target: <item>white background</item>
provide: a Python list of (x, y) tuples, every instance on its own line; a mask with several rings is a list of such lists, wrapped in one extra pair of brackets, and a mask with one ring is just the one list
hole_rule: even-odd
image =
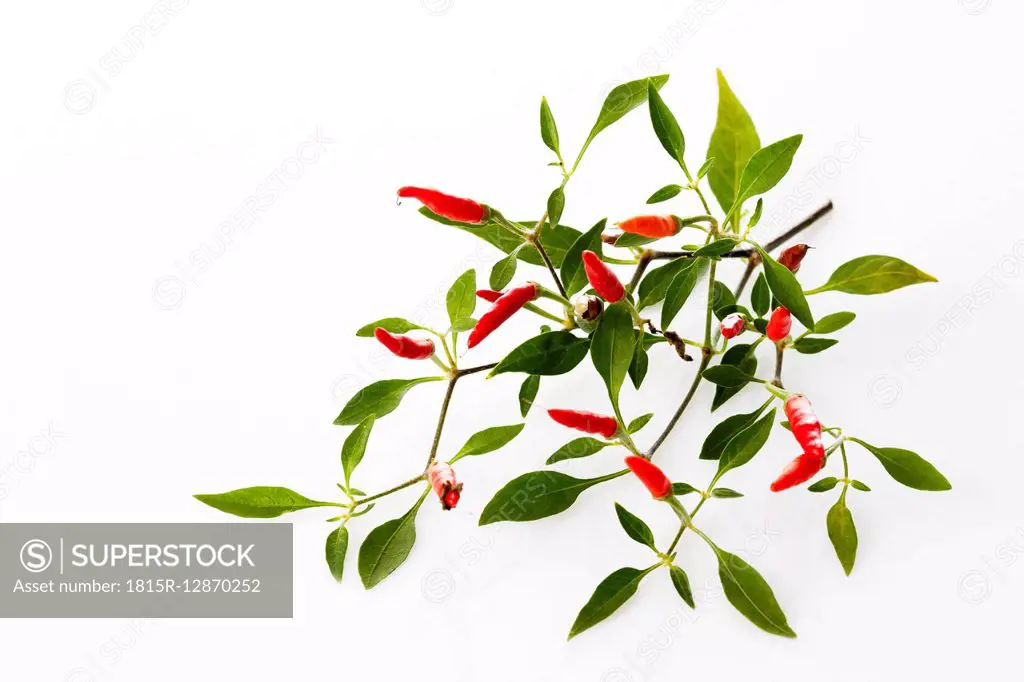
[[(3, 677), (14, 680), (298, 679), (316, 674), (336, 679), (579, 680), (634, 682), (715, 676), (769, 680), (962, 679), (1018, 668), (1024, 549), (1018, 346), (1023, 281), (1020, 203), (1023, 112), (1019, 84), (1021, 6), (1009, 0), (823, 3), (722, 0), (641, 3), (435, 0), (389, 2), (187, 3), (125, 0), (101, 3), (8, 3), (0, 27), (3, 91), (0, 281), (4, 344), (0, 362), (0, 521), (224, 521), (190, 495), (251, 485), (286, 485), (312, 497), (335, 499), (343, 430), (330, 422), (355, 389), (376, 378), (414, 376), (430, 368), (384, 356), (354, 329), (387, 314), (444, 324), (443, 291), (468, 266), (487, 272), (499, 253), (468, 235), (423, 220), (411, 201), (395, 207), (396, 187), (421, 183), (485, 201), (518, 219), (536, 218), (558, 178), (537, 131), (539, 97), (551, 101), (567, 157), (573, 157), (613, 84), (662, 72), (673, 76), (662, 92), (688, 134), (690, 166), (699, 167), (716, 114), (715, 68), (721, 66), (767, 142), (801, 131), (806, 136), (789, 178), (768, 196), (758, 237), (769, 238), (831, 197), (837, 210), (806, 237), (814, 246), (800, 277), (814, 287), (847, 258), (868, 253), (897, 254), (941, 280), (873, 299), (829, 293), (812, 299), (817, 314), (848, 308), (860, 314), (833, 351), (787, 362), (786, 385), (809, 393), (822, 419), (879, 445), (908, 446), (935, 463), (954, 484), (951, 493), (920, 493), (895, 484), (867, 452), (851, 449), (853, 473), (875, 489), (849, 498), (861, 537), (856, 569), (845, 578), (827, 540), (823, 518), (835, 495), (768, 494), (767, 483), (796, 452), (780, 430), (754, 463), (725, 481), (747, 497), (709, 503), (700, 525), (725, 548), (745, 556), (771, 583), (799, 639), (774, 639), (748, 624), (724, 601), (707, 547), (686, 536), (679, 557), (697, 588), (698, 611), (683, 608), (664, 574), (651, 575), (631, 602), (607, 622), (567, 644), (567, 628), (602, 576), (650, 558), (617, 527), (611, 502), (617, 499), (648, 520), (665, 544), (676, 522), (627, 479), (590, 491), (565, 515), (538, 523), (476, 527), (479, 511), (504, 481), (540, 465), (570, 435), (536, 409), (511, 447), (460, 465), (465, 498), (451, 514), (429, 499), (418, 519), (419, 540), (408, 562), (371, 593), (358, 585), (354, 549), (371, 527), (406, 510), (415, 493), (395, 496), (355, 523), (345, 584), (336, 586), (323, 563), (326, 513), (313, 511), (284, 520), (296, 523), (295, 618), (287, 621), (0, 621)], [(569, 186), (565, 223), (581, 228), (641, 212), (652, 190), (680, 179), (640, 109), (598, 137)], [(443, 384), (416, 387), (398, 411), (379, 423), (355, 482), (372, 491), (415, 473), (427, 452)], [(479, 427), (516, 422), (518, 376), (460, 383), (441, 448), (448, 457)], [(640, 443), (651, 441), (690, 381), (693, 369), (659, 347), (643, 392), (623, 391), (626, 414), (659, 413)], [(707, 386), (660, 455), (673, 477), (702, 485), (712, 473), (695, 455), (710, 425)], [(589, 370), (542, 382), (540, 404), (608, 410), (598, 378)], [(535, 327), (524, 317), (464, 357), (465, 365), (493, 361)], [(281, 191), (246, 231), (218, 232), (267, 181)], [(581, 477), (618, 467), (618, 454), (611, 451), (561, 468)], [(752, 388), (723, 412), (752, 407), (762, 399)], [(693, 212), (693, 198), (680, 198), (670, 210)]]

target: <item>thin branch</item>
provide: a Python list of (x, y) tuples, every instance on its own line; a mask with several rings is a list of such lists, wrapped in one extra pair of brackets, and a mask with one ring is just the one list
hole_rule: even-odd
[(532, 242), (544, 262), (552, 277), (560, 294), (563, 298), (568, 299), (569, 297), (546, 251), (540, 242), (539, 238), (535, 238)]
[(466, 369), (461, 369), (457, 370), (458, 377), (466, 376), (480, 372), (492, 369), (497, 366), (498, 363), (491, 363), (489, 364), (480, 366)]
[(635, 291), (644, 273), (649, 265), (651, 260), (651, 256), (654, 252), (646, 250), (640, 255), (635, 271), (627, 288), (627, 291), (631, 293)]
[(444, 399), (441, 408), (437, 424), (433, 441), (425, 469), (429, 467), (435, 460), (440, 440), (448, 409), (459, 374), (456, 374), (450, 378)]
[(421, 474), (417, 476), (393, 487), (376, 494), (356, 500), (353, 508), (381, 498), (389, 495), (411, 486), (425, 479), (425, 474)]
[(776, 359), (775, 372), (773, 382), (774, 385), (780, 388), (783, 388), (782, 377), (782, 371), (784, 355), (784, 349), (782, 343), (776, 345)]
[(647, 458), (651, 459), (666, 439), (677, 423), (692, 400), (702, 379), (702, 374), (709, 364), (712, 356), (706, 349), (702, 353), (702, 358), (697, 370), (697, 373), (689, 389), (682, 402), (665, 428), (647, 452)]

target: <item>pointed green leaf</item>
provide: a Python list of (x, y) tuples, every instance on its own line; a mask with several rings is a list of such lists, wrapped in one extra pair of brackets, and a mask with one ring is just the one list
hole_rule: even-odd
[(695, 492), (700, 492), (696, 487), (684, 482), (673, 483), (673, 495), (678, 496), (683, 496)]
[[(738, 344), (729, 348), (723, 355), (720, 365), (725, 366), (730, 365), (738, 367), (743, 373), (749, 376), (755, 376), (758, 364), (751, 344)], [(748, 384), (743, 384), (737, 387), (731, 387), (717, 386), (712, 404), (712, 413), (743, 389)]]
[(731, 237), (722, 237), (698, 249), (693, 255), (695, 258), (700, 257), (719, 258), (725, 254), (733, 250), (739, 242), (739, 240)]
[(839, 499), (827, 514), (827, 527), (828, 535), (846, 575), (850, 575), (854, 566), (858, 542), (857, 533), (852, 514), (845, 503), (845, 495), (841, 495)]
[(556, 123), (546, 98), (542, 97), (540, 108), (540, 125), (542, 140), (547, 147), (557, 154), (560, 154), (559, 147), (559, 140)]
[(521, 385), (519, 393), (519, 403), (521, 416), (525, 418), (530, 410), (538, 392), (540, 383), (540, 376), (536, 375), (529, 375)]
[(670, 184), (661, 188), (654, 193), (647, 199), (646, 203), (651, 204), (660, 203), (675, 197), (683, 190), (683, 187), (677, 184)]
[(361, 579), (365, 588), (370, 589), (382, 581), (393, 572), (408, 558), (416, 539), (415, 517), (427, 494), (429, 487), (408, 512), (398, 518), (385, 522), (370, 532), (361, 545), (358, 558), (358, 568)]
[(466, 318), (461, 318), (451, 323), (449, 330), (451, 332), (463, 332), (471, 330), (476, 326), (477, 320), (471, 317), (464, 317)]
[(355, 334), (359, 337), (373, 337), (376, 328), (380, 327), (391, 333), (398, 334), (402, 334), (412, 330), (424, 330), (426, 328), (404, 319), (405, 318), (391, 317), (381, 319), (361, 327)]
[(358, 424), (349, 435), (344, 442), (341, 453), (341, 460), (346, 486), (350, 483), (351, 474), (363, 458), (371, 431), (375, 421), (374, 417), (370, 416)]
[(938, 281), (934, 277), (898, 258), (881, 255), (870, 255), (853, 259), (838, 267), (823, 286), (807, 291), (807, 295), (829, 291), (836, 291), (859, 295), (870, 295), (886, 293), (911, 285)]
[(703, 179), (710, 171), (713, 167), (715, 163), (715, 157), (710, 157), (712, 158), (708, 158), (700, 168), (697, 175), (697, 180)]
[(561, 447), (547, 459), (546, 464), (549, 465), (565, 460), (586, 457), (594, 454), (611, 445), (611, 443), (590, 437), (582, 437), (573, 440)]
[(639, 431), (647, 425), (647, 424), (654, 415), (653, 413), (649, 413), (640, 416), (630, 421), (627, 427), (628, 433), (633, 434)]
[(464, 457), (489, 453), (504, 447), (523, 430), (525, 424), (504, 425), (484, 429), (471, 436), (459, 452), (448, 461), (452, 463)]
[(664, 299), (671, 283), (676, 275), (692, 265), (693, 261), (688, 258), (678, 258), (662, 266), (651, 270), (641, 282), (638, 289), (639, 301), (637, 305), (638, 310), (654, 305)]
[(335, 580), (340, 583), (342, 581), (344, 570), (344, 563), (347, 551), (349, 540), (349, 532), (346, 526), (340, 526), (333, 531), (327, 537), (325, 550), (327, 563), (331, 573)]
[(418, 384), (443, 380), (444, 377), (436, 376), (411, 379), (391, 379), (378, 381), (365, 387), (356, 393), (345, 406), (334, 421), (334, 425), (355, 425), (372, 416), (379, 418), (384, 416), (396, 409), (407, 391)]
[(318, 501), (307, 498), (287, 488), (271, 486), (257, 486), (232, 491), (220, 494), (202, 494), (194, 495), (195, 499), (223, 512), (245, 518), (274, 518), (286, 513), (311, 508), (333, 506), (342, 506), (336, 503)]
[(767, 405), (763, 405), (753, 412), (734, 415), (727, 418), (714, 427), (704, 441), (699, 457), (703, 460), (718, 460), (729, 442), (748, 427), (753, 425)]
[(489, 277), (489, 285), (491, 289), (498, 290), (504, 289), (513, 279), (517, 269), (519, 251), (523, 247), (518, 247), (496, 263), (492, 268)]
[(560, 221), (565, 205), (565, 197), (564, 190), (561, 186), (553, 190), (549, 197), (547, 203), (547, 208), (548, 218), (550, 222), (556, 224)]
[(638, 329), (635, 333), (637, 339), (637, 343), (628, 371), (631, 381), (635, 388), (639, 390), (647, 373), (649, 364), (649, 359), (645, 344), (645, 337), (644, 333)]
[(667, 329), (681, 309), (692, 292), (700, 278), (708, 266), (708, 262), (705, 258), (691, 259), (689, 265), (677, 273), (669, 284), (666, 293), (661, 318), (661, 329)]
[(472, 316), (476, 305), (475, 292), (477, 288), (475, 270), (471, 269), (461, 275), (447, 292), (446, 299), (446, 305), (450, 320), (453, 322), (461, 318)]
[(882, 448), (876, 447), (856, 438), (849, 439), (859, 444), (873, 454), (879, 461), (892, 478), (906, 486), (914, 489), (928, 491), (942, 491), (952, 489), (949, 481), (929, 462), (912, 451), (898, 448)]
[(718, 70), (719, 102), (716, 126), (711, 137), (707, 154), (708, 159), (714, 159), (714, 163), (707, 175), (712, 191), (723, 211), (728, 211), (733, 205), (743, 170), (752, 156), (761, 147), (759, 138), (750, 116), (736, 97), (720, 71)]
[(644, 570), (628, 567), (617, 570), (604, 579), (598, 586), (591, 597), (581, 610), (571, 628), (569, 635), (569, 640), (607, 618), (637, 592), (640, 581), (649, 573), (660, 564), (656, 564)]
[(785, 615), (778, 603), (770, 586), (756, 570), (739, 557), (713, 546), (719, 563), (719, 574), (726, 597), (738, 611), (759, 628), (771, 634), (787, 637), (796, 637), (796, 633), (789, 626)]
[(770, 306), (771, 296), (764, 273), (760, 272), (753, 286), (751, 294), (751, 304), (754, 311), (759, 317), (763, 317), (768, 311)]
[(621, 526), (628, 536), (635, 541), (656, 551), (653, 533), (647, 524), (642, 520), (627, 510), (618, 503), (615, 503), (615, 510)]
[(834, 346), (840, 342), (835, 339), (806, 337), (796, 341), (793, 346), (795, 350), (803, 354), (817, 354)]
[(808, 330), (813, 330), (815, 325), (814, 319), (802, 289), (794, 274), (787, 268), (776, 261), (762, 249), (757, 247), (762, 259), (766, 281), (772, 293), (781, 305), (788, 309), (793, 316)]
[(606, 307), (599, 319), (598, 327), (591, 340), (591, 356), (594, 366), (604, 381), (613, 405), (617, 406), (621, 387), (631, 363), (635, 348), (636, 338), (634, 333), (632, 316), (624, 300)]
[(756, 203), (755, 208), (748, 222), (747, 228), (752, 229), (759, 223), (763, 210), (763, 198), (759, 197)]
[(675, 117), (660, 95), (652, 82), (648, 82), (648, 99), (649, 109), (652, 125), (658, 138), (668, 154), (679, 164), (681, 168), (685, 168), (684, 154), (685, 150), (685, 138)]
[(549, 376), (564, 374), (576, 367), (588, 353), (589, 339), (578, 337), (567, 331), (545, 332), (528, 340), (513, 350), (491, 371), (490, 376), (511, 372), (523, 372), (536, 375)]
[(730, 388), (741, 387), (754, 378), (746, 374), (737, 367), (730, 365), (718, 365), (704, 369), (703, 376), (704, 379), (719, 386)]
[(829, 477), (825, 477), (815, 482), (808, 487), (809, 491), (817, 493), (825, 492), (833, 489), (838, 483), (838, 478), (830, 476)]
[(602, 255), (602, 245), (601, 236), (606, 224), (606, 219), (602, 219), (589, 230), (578, 238), (568, 250), (562, 263), (560, 272), (562, 281), (568, 295), (571, 296), (583, 289), (588, 282), (585, 270), (582, 261), (582, 255), (584, 251), (589, 250), (595, 252), (598, 256)]
[(479, 521), (480, 526), (503, 521), (524, 522), (537, 520), (561, 513), (570, 507), (581, 493), (590, 487), (621, 476), (627, 473), (628, 469), (608, 475), (589, 479), (580, 479), (555, 471), (537, 471), (524, 474), (512, 480), (496, 493), (484, 508)]
[(621, 84), (612, 89), (607, 96), (596, 121), (586, 141), (581, 149), (574, 166), (579, 163), (588, 147), (598, 134), (631, 111), (645, 102), (647, 98), (648, 88), (647, 84), (649, 79), (656, 89), (660, 89), (669, 79), (669, 75), (659, 75), (646, 79), (641, 79)]
[(695, 604), (691, 588), (687, 574), (679, 567), (675, 565), (670, 565), (670, 576), (674, 587), (679, 595), (683, 600), (691, 609), (695, 609)]
[(774, 407), (767, 415), (735, 436), (726, 446), (719, 460), (719, 474), (742, 466), (750, 461), (763, 447), (769, 438), (776, 414)]
[(727, 499), (743, 497), (743, 494), (729, 488), (719, 487), (711, 490), (711, 496), (720, 499)]
[(751, 156), (744, 169), (741, 176), (736, 204), (740, 204), (747, 199), (764, 193), (770, 190), (784, 177), (791, 167), (794, 156), (802, 141), (802, 135), (799, 134), (773, 143), (760, 149)]
[(862, 482), (858, 480), (851, 480), (851, 486), (859, 491), (870, 492), (871, 488)]
[(837, 312), (825, 316), (817, 320), (812, 334), (818, 335), (832, 333), (838, 331), (852, 323), (857, 318), (854, 312)]

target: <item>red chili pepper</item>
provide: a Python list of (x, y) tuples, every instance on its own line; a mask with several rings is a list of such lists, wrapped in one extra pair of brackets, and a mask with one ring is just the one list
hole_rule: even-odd
[(491, 309), (481, 316), (469, 336), (467, 344), (468, 348), (473, 348), (526, 304), (537, 297), (537, 287), (533, 282), (528, 284), (512, 289), (502, 295), (495, 301)]
[(487, 206), (474, 201), (445, 194), (433, 189), (406, 186), (398, 189), (398, 196), (418, 199), (429, 209), (433, 212), (452, 221), (477, 224), (485, 222), (491, 212)]
[(376, 339), (397, 356), (408, 359), (425, 359), (434, 355), (435, 347), (431, 340), (422, 340), (402, 335), (395, 335), (378, 326), (374, 332)]
[(504, 294), (499, 291), (487, 289), (476, 290), (476, 296), (486, 301), (493, 303)]
[(610, 440), (618, 432), (618, 424), (615, 418), (584, 411), (561, 409), (549, 409), (548, 414), (555, 421), (564, 426), (588, 433), (600, 435)]
[(730, 339), (742, 333), (746, 327), (746, 319), (738, 313), (732, 313), (725, 317), (722, 321), (720, 326), (721, 334), (725, 339)]
[(427, 475), (430, 484), (441, 501), (444, 510), (449, 510), (455, 508), (460, 498), (463, 485), (457, 481), (454, 471), (448, 463), (442, 462), (434, 462), (428, 470)]
[(624, 232), (635, 234), (651, 238), (661, 238), (675, 235), (679, 230), (678, 224), (673, 216), (665, 216), (645, 215), (631, 218), (618, 223), (617, 226)]
[(808, 454), (801, 454), (789, 463), (782, 473), (770, 486), (771, 491), (778, 492), (787, 489), (805, 482), (814, 476), (823, 466), (825, 460)]
[(779, 263), (794, 273), (798, 272), (802, 262), (810, 247), (806, 244), (801, 243), (790, 247), (783, 251), (778, 260)]
[(622, 299), (625, 294), (624, 286), (612, 270), (600, 258), (597, 254), (588, 250), (583, 252), (582, 259), (587, 277), (590, 284), (599, 295), (610, 303), (614, 303)]
[(645, 458), (634, 455), (630, 455), (625, 458), (626, 465), (648, 489), (655, 499), (664, 499), (672, 495), (672, 481), (663, 473), (661, 469)]
[(766, 336), (772, 341), (777, 342), (783, 340), (789, 335), (792, 325), (792, 320), (790, 312), (785, 308), (780, 306), (774, 310), (767, 324), (766, 331)]
[(789, 423), (791, 431), (806, 455), (824, 460), (825, 456), (822, 440), (822, 430), (820, 422), (813, 410), (808, 399), (803, 394), (796, 394), (787, 399), (784, 407)]

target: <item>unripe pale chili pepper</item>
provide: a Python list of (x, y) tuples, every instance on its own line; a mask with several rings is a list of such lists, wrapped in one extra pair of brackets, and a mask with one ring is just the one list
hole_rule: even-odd
[(600, 435), (607, 439), (613, 438), (618, 430), (618, 424), (615, 418), (584, 411), (561, 409), (549, 409), (548, 414), (555, 421), (564, 426), (588, 433)]
[(586, 322), (593, 322), (598, 318), (603, 310), (603, 302), (600, 298), (593, 296), (589, 296), (581, 298), (574, 303), (574, 313), (582, 320)]
[(801, 454), (789, 463), (778, 478), (770, 485), (771, 492), (777, 492), (787, 489), (805, 482), (814, 476), (823, 466), (826, 460), (807, 454)]
[(774, 310), (767, 324), (766, 331), (766, 335), (771, 341), (778, 342), (784, 339), (789, 335), (792, 325), (792, 318), (790, 312), (785, 308), (780, 306)]
[(431, 486), (441, 501), (444, 510), (449, 510), (455, 508), (460, 498), (463, 485), (456, 480), (454, 471), (448, 463), (442, 462), (434, 462), (427, 471), (427, 477)]
[(476, 290), (476, 296), (486, 301), (493, 303), (504, 294), (502, 292), (488, 289)]
[(742, 333), (746, 327), (746, 320), (740, 313), (733, 313), (726, 316), (722, 321), (720, 327), (721, 334), (725, 339), (730, 339)]
[(453, 221), (477, 224), (484, 223), (490, 214), (490, 209), (486, 206), (474, 201), (445, 194), (433, 189), (406, 186), (398, 189), (398, 196), (404, 198), (413, 198), (419, 200), (429, 209), (438, 215)]
[(583, 252), (582, 259), (587, 277), (590, 284), (599, 295), (610, 303), (614, 303), (622, 299), (625, 294), (624, 286), (609, 266), (604, 263), (597, 254), (588, 250)]
[(796, 394), (789, 397), (786, 401), (784, 407), (789, 423), (790, 429), (805, 454), (823, 460), (825, 456), (824, 447), (822, 441), (822, 430), (820, 422), (813, 410), (808, 399), (803, 394)]
[(659, 467), (643, 457), (631, 455), (624, 458), (627, 466), (647, 488), (654, 498), (661, 500), (670, 497), (672, 493), (672, 482), (662, 471)]
[(481, 316), (469, 336), (467, 344), (468, 348), (473, 348), (525, 305), (537, 297), (537, 287), (533, 282), (522, 286), (514, 288), (505, 293), (496, 300), (491, 309)]
[(427, 339), (422, 340), (402, 335), (395, 335), (378, 326), (374, 332), (376, 339), (397, 356), (408, 359), (425, 359), (431, 357), (435, 351), (435, 347), (432, 341)]
[(798, 272), (802, 262), (810, 247), (806, 244), (801, 243), (790, 247), (783, 251), (778, 260), (779, 263), (794, 273)]
[(665, 216), (645, 215), (631, 218), (616, 224), (622, 231), (650, 238), (661, 238), (675, 235), (679, 230), (679, 225), (673, 216)]

